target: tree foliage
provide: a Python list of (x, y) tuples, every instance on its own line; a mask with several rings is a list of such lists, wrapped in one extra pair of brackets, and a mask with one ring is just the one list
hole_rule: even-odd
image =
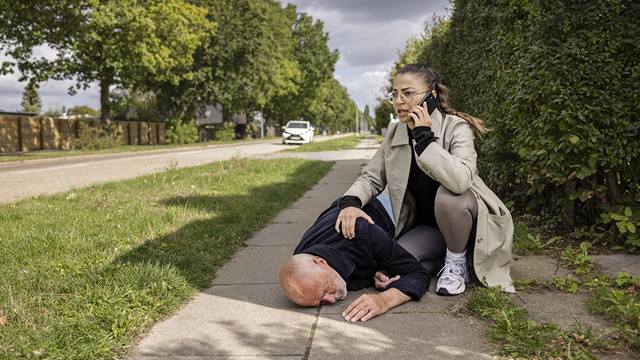
[[(263, 109), (268, 122), (275, 123), (302, 117), (308, 120), (316, 119), (335, 128), (352, 129), (355, 106), (344, 89), (332, 76), (339, 53), (330, 50), (323, 23), (304, 13), (298, 13), (294, 4), (284, 7), (276, 0), (37, 0), (24, 0), (12, 6), (7, 2), (0, 0), (0, 49), (13, 58), (24, 79), (75, 79), (78, 83), (69, 91), (74, 92), (96, 82), (100, 83), (102, 119), (109, 119), (113, 106), (113, 116), (120, 118), (192, 119), (201, 105), (221, 104), (225, 119), (230, 119), (232, 114)], [(41, 46), (47, 46), (55, 53), (53, 58), (39, 58), (34, 55)], [(341, 110), (344, 114), (331, 114), (326, 121), (320, 109), (331, 112)], [(0, 71), (11, 71), (12, 67), (6, 64)]]
[(32, 80), (27, 83), (27, 85), (24, 90), (22, 97), (21, 107), (23, 112), (39, 113), (42, 107), (41, 100), (38, 93), (38, 85), (36, 81)]
[(99, 117), (100, 113), (100, 112), (86, 105), (78, 105), (80, 106), (75, 106), (71, 108), (67, 111), (68, 115), (87, 115), (91, 117)]
[(323, 83), (320, 88), (317, 95), (308, 108), (308, 120), (318, 127), (324, 128), (332, 133), (338, 131), (344, 132), (353, 130), (355, 126), (356, 115), (359, 111), (355, 103), (350, 98), (346, 88), (339, 83), (336, 79), (333, 78)]
[(381, 133), (381, 128), (387, 128), (389, 123), (391, 119), (390, 116), (394, 115), (394, 111), (393, 106), (385, 97), (379, 96), (376, 101), (376, 105), (374, 109), (374, 126), (377, 133)]
[[(57, 79), (75, 78), (77, 82), (75, 89), (86, 88), (95, 81), (100, 82), (102, 120), (107, 120), (109, 116), (109, 91), (111, 86), (121, 86), (125, 88), (136, 88), (149, 79), (177, 84), (182, 79), (191, 77), (192, 56), (202, 39), (209, 34), (212, 24), (205, 19), (206, 10), (181, 0), (105, 0), (78, 0), (61, 2), (24, 0), (17, 7), (3, 6), (2, 10), (5, 23), (2, 30), (12, 27), (11, 31), (3, 35), (3, 46), (11, 56), (15, 58), (22, 73), (42, 80), (50, 78)], [(32, 57), (33, 48), (39, 45), (48, 45), (55, 53), (55, 58), (51, 60), (44, 58), (36, 59)]]
[(307, 110), (317, 95), (318, 95), (321, 85), (333, 77), (334, 66), (338, 59), (338, 51), (331, 51), (328, 46), (328, 35), (324, 30), (323, 21), (315, 20), (306, 13), (299, 13), (293, 25), (293, 30), (294, 49), (293, 56), (301, 71), (301, 75), (292, 91), (275, 97), (271, 100), (265, 109), (266, 116), (272, 119), (277, 125), (281, 125), (292, 119), (297, 119), (301, 117), (307, 118), (311, 115)]

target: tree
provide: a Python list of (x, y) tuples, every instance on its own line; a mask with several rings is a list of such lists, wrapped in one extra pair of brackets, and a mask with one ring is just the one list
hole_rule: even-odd
[(23, 92), (21, 105), (22, 107), (22, 111), (25, 112), (40, 113), (42, 104), (38, 92), (38, 85), (36, 81), (31, 80), (27, 84)]
[[(316, 20), (306, 13), (298, 13), (292, 30), (295, 43), (294, 50), (294, 58), (300, 69), (302, 75), (296, 83), (296, 87), (290, 92), (273, 98), (264, 110), (268, 119), (276, 121), (277, 125), (281, 125), (288, 120), (303, 117), (309, 117), (307, 109), (316, 96), (322, 84), (332, 78), (335, 64), (339, 56), (338, 51), (331, 51), (328, 45), (328, 35), (324, 30), (324, 25), (322, 21)], [(288, 5), (294, 10), (294, 5)]]
[(378, 133), (381, 133), (381, 128), (387, 128), (390, 121), (390, 115), (393, 115), (394, 113), (393, 105), (384, 97), (378, 97), (377, 100), (376, 106), (374, 109), (374, 116), (375, 128)]
[(317, 95), (311, 103), (308, 110), (309, 115), (308, 119), (318, 127), (326, 128), (330, 132), (343, 131), (349, 131), (353, 129), (355, 124), (355, 118), (358, 111), (356, 104), (351, 99), (346, 88), (339, 83), (336, 79), (332, 78), (321, 85)]
[(158, 100), (157, 95), (153, 92), (149, 91), (121, 90), (112, 91), (110, 101), (112, 106), (113, 118), (117, 120), (152, 121), (164, 121), (170, 118), (169, 110), (163, 107)]
[(362, 118), (360, 122), (360, 131), (367, 131), (367, 133), (372, 125), (373, 127), (373, 120), (371, 116), (370, 111), (369, 105), (365, 105), (365, 107), (362, 114)]
[(100, 112), (88, 106), (84, 105), (81, 105), (70, 108), (67, 113), (70, 115), (87, 115), (93, 117), (98, 117), (100, 114)]
[[(61, 5), (53, 1), (27, 0), (20, 2), (19, 6), (1, 8), (8, 14), (2, 14), (0, 20), (7, 19), (10, 26), (14, 26), (27, 33), (12, 31), (3, 35), (1, 40), (19, 44), (11, 47), (6, 52), (17, 60), (20, 71), (25, 75), (35, 76), (41, 79), (62, 79), (75, 78), (77, 82), (70, 92), (87, 87), (95, 81), (100, 82), (101, 118), (105, 124), (110, 116), (109, 93), (111, 86), (121, 86), (125, 88), (137, 88), (150, 79), (175, 83), (193, 76), (190, 71), (193, 60), (192, 55), (204, 37), (210, 34), (213, 26), (206, 18), (206, 10), (181, 0), (144, 0), (136, 1), (114, 0), (97, 1), (93, 0), (77, 0)], [(31, 58), (34, 46), (48, 44), (56, 53), (54, 60)]]
[(164, 82), (150, 86), (158, 89), (158, 96), (165, 102), (170, 103), (181, 112), (191, 116), (199, 105), (208, 104), (222, 104), (225, 119), (229, 119), (234, 112), (250, 111), (262, 108), (275, 96), (288, 93), (295, 89), (300, 73), (298, 65), (293, 58), (294, 44), (291, 30), (296, 16), (292, 8), (282, 9), (277, 1), (269, 0), (194, 0), (193, 2), (207, 9), (209, 21), (222, 24), (215, 33), (209, 36), (196, 52), (192, 78), (183, 80), (177, 85)]

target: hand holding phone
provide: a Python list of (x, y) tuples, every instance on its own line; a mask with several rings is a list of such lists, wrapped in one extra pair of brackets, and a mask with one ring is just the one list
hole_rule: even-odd
[(432, 92), (428, 91), (425, 95), (415, 107), (409, 111), (409, 115), (411, 118), (414, 126), (431, 126), (432, 122), (430, 116), (437, 107), (438, 109), (438, 102)]

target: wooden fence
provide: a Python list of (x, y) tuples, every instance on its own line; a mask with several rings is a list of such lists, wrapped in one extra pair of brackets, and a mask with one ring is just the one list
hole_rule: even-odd
[[(58, 149), (65, 150), (74, 148), (75, 141), (78, 137), (81, 128), (80, 124), (84, 123), (90, 127), (100, 127), (100, 121), (96, 119), (66, 119), (36, 116), (8, 115), (0, 115), (0, 153), (23, 152), (37, 150), (47, 150)], [(124, 122), (114, 121), (113, 124), (121, 130), (121, 139), (123, 144), (132, 145), (143, 145), (164, 144), (165, 123), (155, 122)]]

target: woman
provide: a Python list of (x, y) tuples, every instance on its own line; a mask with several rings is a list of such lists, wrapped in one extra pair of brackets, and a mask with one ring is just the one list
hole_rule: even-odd
[[(474, 132), (481, 135), (487, 131), (480, 119), (455, 110), (448, 104), (448, 91), (437, 72), (420, 65), (408, 64), (398, 71), (393, 82), (393, 90), (389, 98), (400, 121), (389, 125), (389, 130), (381, 146), (357, 179), (340, 200), (341, 211), (336, 222), (336, 231), (341, 231), (346, 238), (354, 238), (355, 220), (360, 217), (373, 221), (359, 208), (387, 188), (390, 197), (398, 242), (429, 268), (445, 257), (435, 291), (441, 295), (454, 295), (463, 293), (468, 282), (467, 255), (478, 278), (485, 286), (501, 286), (505, 291), (513, 292), (510, 269), (513, 223), (508, 209), (477, 175)], [(392, 281), (382, 274), (376, 274), (376, 286), (383, 288)], [(429, 114), (427, 103), (433, 106)]]

